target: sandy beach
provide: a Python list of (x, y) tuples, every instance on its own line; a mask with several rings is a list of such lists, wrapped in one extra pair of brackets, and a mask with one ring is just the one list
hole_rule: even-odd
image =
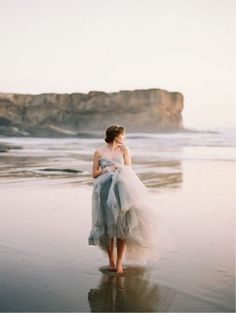
[[(91, 205), (92, 179), (89, 170), (91, 159), (87, 159), (85, 151), (73, 155), (67, 151), (60, 155), (60, 164), (42, 149), (32, 156), (25, 147), (21, 150), (13, 150), (1, 155), (0, 160), (1, 171), (0, 186), (1, 209), (0, 248), (1, 257), (0, 268), (0, 306), (2, 312), (86, 312), (109, 311), (132, 312), (138, 311), (165, 312), (234, 312), (234, 240), (235, 178), (233, 174), (235, 170), (235, 161), (231, 160), (197, 158), (196, 148), (189, 146), (180, 159), (166, 158), (158, 161), (150, 157), (146, 163), (134, 158), (134, 169), (150, 189), (156, 198), (158, 211), (179, 248), (178, 252), (165, 251), (160, 261), (150, 268), (126, 263), (127, 275), (120, 277), (107, 273), (106, 268), (108, 261), (97, 247), (88, 245), (88, 234), (91, 223)], [(63, 168), (77, 169), (82, 172), (39, 171), (43, 168), (60, 167), (63, 162)], [(196, 158), (183, 158), (191, 154)], [(161, 151), (166, 153), (167, 149)]]

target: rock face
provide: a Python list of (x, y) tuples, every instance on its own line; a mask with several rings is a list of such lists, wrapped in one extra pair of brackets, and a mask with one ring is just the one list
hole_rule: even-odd
[(105, 128), (114, 123), (124, 126), (128, 132), (159, 132), (178, 131), (183, 129), (182, 115), (184, 96), (178, 92), (169, 92), (165, 90), (157, 89), (149, 89), (144, 90), (122, 91), (111, 93), (92, 91), (87, 94), (82, 93), (62, 94), (51, 93), (34, 95), (28, 94), (20, 94), (0, 93), (0, 135), (5, 136), (72, 136), (89, 135), (97, 133), (104, 132)]

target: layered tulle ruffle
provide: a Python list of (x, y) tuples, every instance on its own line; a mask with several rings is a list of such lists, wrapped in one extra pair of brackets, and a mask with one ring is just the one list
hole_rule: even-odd
[[(151, 195), (146, 187), (138, 177), (132, 168), (126, 165), (117, 163), (118, 170), (98, 176), (95, 180), (92, 195), (92, 226), (88, 240), (90, 245), (98, 245), (106, 253), (110, 238), (118, 238), (126, 240), (125, 253), (125, 259), (140, 262), (159, 260), (162, 251), (163, 245), (167, 245), (170, 249), (174, 250), (178, 249), (174, 241), (165, 227), (161, 217), (157, 212), (158, 208), (153, 205), (153, 201)], [(104, 191), (106, 185), (107, 191), (104, 198)]]

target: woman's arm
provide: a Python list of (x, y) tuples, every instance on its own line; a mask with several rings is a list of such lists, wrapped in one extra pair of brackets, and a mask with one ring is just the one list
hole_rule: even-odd
[(124, 164), (130, 166), (131, 168), (132, 164), (131, 155), (129, 147), (126, 145), (124, 147), (124, 155), (123, 153), (124, 159)]
[(99, 165), (99, 161), (100, 155), (98, 150), (95, 150), (93, 158), (93, 162), (92, 173), (93, 178), (97, 178), (100, 175), (106, 173), (110, 171), (114, 171), (116, 168), (116, 167), (112, 165), (113, 166), (108, 166), (104, 168), (98, 168), (100, 167)]
[(95, 178), (100, 175), (104, 172), (104, 170), (99, 168), (99, 153), (96, 149), (93, 156), (93, 161), (92, 174), (93, 178)]

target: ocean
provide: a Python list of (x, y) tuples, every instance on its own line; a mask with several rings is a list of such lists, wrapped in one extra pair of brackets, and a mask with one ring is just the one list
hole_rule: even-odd
[[(14, 147), (7, 153), (1, 153), (0, 160), (1, 173), (0, 176), (7, 179), (18, 176), (23, 177), (43, 176), (51, 177), (60, 175), (60, 176), (72, 178), (73, 170), (75, 171), (74, 176), (79, 176), (76, 171), (80, 171), (84, 181), (91, 182), (91, 165), (93, 154), (95, 149), (106, 144), (103, 138), (52, 138), (13, 137), (9, 138), (0, 138), (0, 143), (7, 144)], [(224, 161), (234, 162), (236, 158), (236, 128), (211, 128), (209, 129), (194, 129), (194, 133), (167, 133), (169, 134), (137, 133), (127, 134), (126, 142), (130, 149), (134, 167), (138, 170), (142, 166), (143, 171), (156, 171), (155, 162), (193, 160)], [(64, 169), (71, 170), (71, 173), (64, 171), (64, 175), (62, 175)], [(41, 161), (37, 162), (38, 158)]]

